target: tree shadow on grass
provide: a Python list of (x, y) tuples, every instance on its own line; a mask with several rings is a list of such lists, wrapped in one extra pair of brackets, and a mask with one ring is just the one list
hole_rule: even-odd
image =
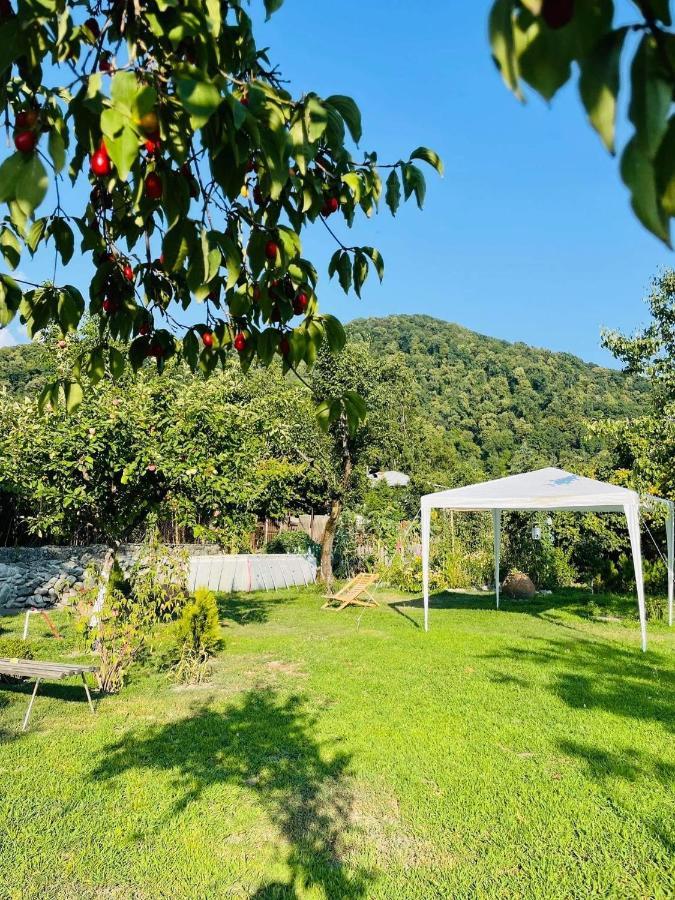
[(217, 598), (218, 609), (221, 619), (230, 620), (240, 625), (255, 624), (262, 624), (267, 622), (273, 609), (288, 602), (288, 598), (272, 594), (268, 597), (252, 597), (246, 594), (219, 594)]
[[(604, 594), (599, 595), (580, 588), (573, 588), (550, 594), (537, 595), (530, 600), (516, 600), (500, 595), (500, 605), (497, 611), (495, 592), (469, 593), (443, 591), (430, 594), (429, 610), (482, 610), (503, 613), (519, 613), (552, 621), (549, 614), (556, 611), (565, 611), (586, 619), (591, 618), (597, 610), (614, 614), (623, 618), (635, 618), (637, 613), (637, 600), (628, 596)], [(397, 605), (402, 609), (423, 609), (423, 597), (414, 597), (409, 600), (397, 601)]]
[[(675, 765), (633, 748), (617, 752), (613, 750), (600, 749), (589, 744), (567, 739), (559, 742), (558, 747), (567, 757), (576, 757), (585, 764), (587, 775), (612, 795), (613, 784), (619, 779), (635, 784), (634, 791), (649, 790), (653, 791), (653, 783), (644, 789), (639, 783), (644, 777), (658, 781), (662, 786), (662, 796), (667, 799), (675, 779)], [(653, 812), (645, 823), (661, 843), (668, 857), (672, 859), (675, 843), (672, 817), (668, 816), (669, 804), (665, 802), (663, 816)]]
[(313, 733), (316, 720), (305, 711), (302, 698), (295, 696), (282, 700), (270, 689), (248, 691), (241, 700), (220, 713), (208, 707), (197, 708), (189, 717), (144, 731), (143, 735), (130, 734), (105, 749), (105, 756), (90, 777), (94, 780), (113, 778), (129, 770), (177, 771), (176, 785), (179, 795), (172, 812), (178, 814), (215, 784), (233, 784), (254, 795), (291, 849), (287, 861), (292, 873), (291, 882), (276, 881), (262, 886), (253, 896), (260, 898), (294, 898), (314, 884), (322, 887), (328, 897), (354, 900), (364, 896), (370, 879), (365, 871), (346, 869), (340, 858), (341, 831), (348, 825), (351, 802), (347, 783), (350, 756), (339, 752), (327, 760)]
[[(597, 709), (633, 719), (658, 723), (670, 731), (675, 731), (675, 674), (662, 658), (652, 653), (642, 654), (637, 647), (627, 649), (612, 643), (582, 639), (578, 640), (548, 640), (530, 641), (528, 647), (508, 647), (487, 657), (508, 665), (518, 661), (535, 664), (550, 675), (549, 689), (569, 706), (576, 709)], [(505, 674), (502, 667), (496, 676)]]

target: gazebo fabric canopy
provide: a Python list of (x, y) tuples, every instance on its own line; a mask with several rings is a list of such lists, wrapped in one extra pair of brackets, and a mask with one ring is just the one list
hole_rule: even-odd
[[(423, 578), (425, 630), (428, 630), (429, 592), (429, 559), (430, 515), (433, 508), (449, 509), (457, 511), (493, 511), (496, 601), (499, 608), (499, 574), (502, 510), (551, 510), (610, 512), (625, 513), (633, 558), (641, 629), (642, 649), (646, 651), (646, 621), (639, 521), (640, 497), (635, 491), (573, 474), (554, 467), (548, 467), (535, 471), (425, 495), (421, 499)], [(667, 548), (669, 625), (673, 623), (674, 570), (675, 544), (675, 519), (674, 504), (670, 501), (648, 496), (644, 502), (648, 504), (664, 504), (668, 510), (666, 526)]]

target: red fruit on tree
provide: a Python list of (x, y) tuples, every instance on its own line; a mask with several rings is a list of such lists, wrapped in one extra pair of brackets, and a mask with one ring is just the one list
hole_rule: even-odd
[(276, 242), (270, 239), (265, 246), (265, 254), (268, 260), (272, 261), (276, 260), (279, 248)]
[(19, 131), (15, 134), (14, 139), (15, 146), (17, 150), (23, 153), (29, 153), (33, 151), (37, 143), (37, 136), (34, 131), (27, 130), (23, 131)]
[(306, 293), (300, 292), (295, 298), (293, 304), (293, 308), (296, 315), (304, 313), (307, 308), (308, 304), (308, 299)]
[(207, 330), (202, 335), (202, 340), (205, 348), (212, 348), (214, 340), (212, 332)]
[(160, 138), (148, 138), (144, 143), (145, 151), (150, 155), (156, 155), (160, 151), (161, 143)]
[(261, 295), (261, 291), (259, 286), (256, 282), (253, 287), (253, 300), (255, 301), (259, 301)]
[(246, 107), (250, 106), (249, 105), (249, 98), (248, 93), (246, 93), (240, 98), (240, 102)]
[(257, 205), (262, 205), (264, 202), (264, 198), (260, 186), (256, 184), (253, 191), (253, 199)]
[(331, 197), (328, 201), (328, 206), (331, 213), (335, 213), (339, 208), (339, 200), (335, 197)]
[(245, 336), (242, 332), (238, 332), (235, 337), (233, 343), (234, 347), (238, 352), (242, 352), (246, 347), (247, 342)]
[(117, 312), (118, 306), (117, 302), (111, 298), (105, 298), (102, 304), (102, 308), (108, 315), (112, 315)]
[(132, 266), (128, 263), (126, 263), (123, 269), (123, 274), (125, 278), (129, 281), (134, 281), (134, 272)]
[(157, 359), (162, 358), (164, 354), (164, 350), (161, 344), (157, 342), (155, 342), (150, 345), (149, 350), (149, 354)]
[(144, 188), (146, 196), (153, 200), (157, 200), (161, 198), (163, 191), (162, 181), (159, 175), (155, 172), (151, 172), (146, 178), (144, 184)]
[(574, 0), (543, 0), (541, 15), (550, 29), (559, 29), (569, 24), (574, 14)]
[(147, 336), (149, 334), (150, 330), (149, 324), (147, 322), (143, 322), (139, 328), (139, 335), (143, 336)]
[(290, 352), (290, 343), (287, 337), (283, 335), (279, 343), (279, 350), (282, 355), (285, 356)]
[(38, 121), (39, 117), (37, 110), (32, 109), (30, 110), (23, 110), (16, 114), (15, 127), (18, 129), (30, 129), (34, 128)]
[(105, 177), (109, 176), (112, 170), (110, 159), (106, 148), (103, 141), (100, 146), (91, 157), (90, 163), (91, 171), (98, 177)]
[(281, 314), (280, 310), (278, 306), (274, 306), (271, 311), (270, 320), (271, 322), (276, 323), (281, 322)]
[(112, 55), (106, 52), (102, 54), (99, 64), (99, 71), (106, 73), (110, 73), (113, 67), (112, 59)]

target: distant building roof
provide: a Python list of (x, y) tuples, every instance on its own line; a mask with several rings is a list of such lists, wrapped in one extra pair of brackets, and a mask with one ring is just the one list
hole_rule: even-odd
[(406, 473), (395, 471), (377, 471), (379, 472), (372, 473), (368, 476), (370, 480), (376, 483), (384, 481), (387, 485), (392, 487), (407, 486), (410, 481), (410, 477)]

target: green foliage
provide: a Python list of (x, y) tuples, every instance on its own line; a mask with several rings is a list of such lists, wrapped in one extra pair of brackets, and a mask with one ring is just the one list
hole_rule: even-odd
[(34, 658), (30, 644), (18, 636), (6, 635), (0, 637), (0, 657), (15, 659), (24, 659), (29, 660)]
[[(322, 98), (312, 91), (294, 98), (266, 50), (257, 48), (251, 19), (242, 0), (148, 4), (116, 4), (108, 11), (87, 7), (96, 16), (81, 24), (81, 3), (19, 3), (16, 12), (7, 0), (0, 21), (0, 103), (6, 123), (13, 126), (17, 149), (0, 161), (0, 202), (8, 204), (0, 239), (0, 251), (12, 268), (51, 242), (64, 268), (74, 255), (76, 231), (81, 254), (93, 261), (86, 300), (68, 283), (35, 285), (25, 292), (7, 276), (0, 276), (0, 328), (18, 313), (32, 336), (54, 323), (64, 335), (76, 329), (87, 309), (97, 325), (97, 343), (83, 354), (68, 377), (55, 377), (42, 401), (53, 408), (63, 398), (71, 411), (81, 403), (82, 374), (98, 366), (115, 341), (125, 345), (115, 364), (120, 374), (128, 362), (136, 372), (148, 362), (160, 370), (176, 355), (205, 375), (237, 358), (246, 372), (255, 358), (267, 366), (278, 353), (284, 373), (303, 363), (310, 367), (324, 338), (333, 351), (343, 342), (340, 323), (317, 309), (317, 269), (303, 254), (301, 233), (333, 215), (350, 229), (358, 216), (369, 218), (377, 211), (383, 189), (377, 153), (354, 153), (363, 131), (357, 102), (341, 93)], [(434, 150), (422, 147), (391, 163), (393, 176), (402, 178), (404, 198), (423, 204), (426, 186), (418, 160), (440, 173), (443, 165)], [(384, 265), (377, 249), (352, 245), (341, 253), (338, 269), (342, 289), (359, 294), (373, 264), (381, 279)], [(186, 309), (203, 302), (203, 321), (184, 329), (171, 314), (172, 303)], [(350, 422), (361, 417), (357, 402), (336, 401)], [(54, 208), (42, 211), (50, 185), (56, 186)], [(281, 6), (281, 0), (264, 0), (268, 16)], [(86, 178), (91, 186), (88, 202), (81, 200)], [(293, 307), (301, 294), (306, 304), (298, 311)], [(213, 340), (199, 341), (207, 329)]]
[(654, 3), (635, 0), (616, 12), (613, 0), (495, 0), (490, 14), (489, 29), (493, 56), (507, 86), (522, 100), (521, 81), (525, 81), (547, 101), (571, 78), (574, 69), (578, 67), (580, 96), (589, 120), (610, 153), (614, 154), (616, 125), (621, 75), (632, 57), (627, 92), (628, 119), (633, 131), (624, 147), (621, 162), (621, 175), (630, 192), (633, 210), (645, 227), (670, 246), (670, 220), (675, 213), (675, 116), (671, 114), (675, 83), (675, 65), (672, 47), (675, 36), (669, 0)]
[(204, 588), (200, 588), (195, 591), (194, 596), (184, 605), (180, 617), (175, 624), (174, 629), (176, 644), (180, 650), (196, 654), (204, 658), (214, 655), (221, 645), (218, 609), (214, 592)]
[[(151, 521), (145, 538), (129, 574), (129, 604), (150, 627), (157, 622), (170, 622), (187, 602), (188, 553), (163, 543), (155, 523)], [(117, 587), (117, 593), (121, 593)]]
[(180, 617), (174, 625), (173, 646), (174, 663), (172, 669), (172, 676), (180, 683), (200, 683), (207, 677), (209, 670), (208, 662), (221, 646), (219, 616), (215, 593), (205, 588), (198, 588), (191, 599), (184, 606)]
[(267, 553), (284, 553), (301, 554), (305, 555), (311, 552), (317, 559), (320, 551), (320, 545), (313, 541), (310, 536), (303, 531), (281, 531), (268, 542), (265, 549)]

